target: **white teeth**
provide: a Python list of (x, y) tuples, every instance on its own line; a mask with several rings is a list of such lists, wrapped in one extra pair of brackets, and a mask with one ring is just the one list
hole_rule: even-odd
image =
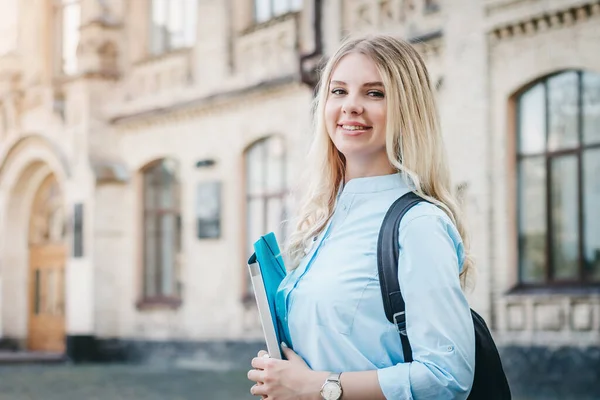
[(342, 128), (346, 130), (364, 130), (368, 128), (364, 126), (350, 125), (342, 125)]

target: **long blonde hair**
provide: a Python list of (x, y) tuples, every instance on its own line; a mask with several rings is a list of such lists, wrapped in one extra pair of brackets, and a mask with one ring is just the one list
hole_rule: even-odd
[(296, 268), (305, 254), (304, 250), (323, 229), (333, 214), (337, 192), (344, 180), (345, 158), (335, 147), (328, 134), (324, 119), (324, 109), (329, 93), (329, 88), (332, 72), (342, 57), (350, 53), (359, 53), (370, 57), (375, 63), (383, 81), (387, 100), (386, 151), (390, 164), (410, 180), (418, 194), (444, 210), (458, 229), (463, 241), (466, 256), (461, 274), (461, 281), (464, 287), (472, 262), (469, 256), (469, 240), (457, 202), (451, 192), (449, 170), (439, 124), (433, 90), (424, 61), (418, 53), (410, 44), (387, 35), (378, 35), (345, 40), (328, 61), (322, 73), (314, 106), (314, 135), (306, 166), (306, 179), (301, 180), (307, 184), (301, 190), (304, 197), (300, 205), (295, 230), (290, 234), (286, 249), (287, 263), (290, 269)]

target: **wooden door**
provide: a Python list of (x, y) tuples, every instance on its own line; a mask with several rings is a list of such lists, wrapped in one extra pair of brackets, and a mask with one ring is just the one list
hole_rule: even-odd
[(34, 198), (29, 224), (29, 310), (28, 349), (39, 351), (65, 352), (65, 265), (66, 261), (65, 228), (62, 198), (58, 185), (53, 175), (49, 175), (40, 185)]
[(29, 272), (30, 292), (30, 308), (28, 346), (29, 350), (56, 352), (65, 352), (65, 301), (64, 278), (66, 255), (65, 245), (59, 244), (47, 244), (43, 245), (30, 247), (30, 267)]

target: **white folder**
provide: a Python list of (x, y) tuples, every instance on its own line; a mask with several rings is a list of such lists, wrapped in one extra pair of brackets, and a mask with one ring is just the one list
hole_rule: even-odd
[(262, 276), (261, 269), (257, 262), (248, 265), (249, 271), (260, 317), (262, 327), (268, 353), (271, 358), (282, 359), (282, 355), (271, 313)]

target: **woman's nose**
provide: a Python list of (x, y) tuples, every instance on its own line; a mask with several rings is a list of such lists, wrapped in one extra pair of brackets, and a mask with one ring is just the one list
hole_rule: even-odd
[(351, 95), (347, 96), (342, 106), (342, 109), (343, 113), (348, 114), (353, 114), (355, 115), (362, 114), (363, 110), (363, 106), (360, 103), (356, 98), (355, 96), (349, 96)]

